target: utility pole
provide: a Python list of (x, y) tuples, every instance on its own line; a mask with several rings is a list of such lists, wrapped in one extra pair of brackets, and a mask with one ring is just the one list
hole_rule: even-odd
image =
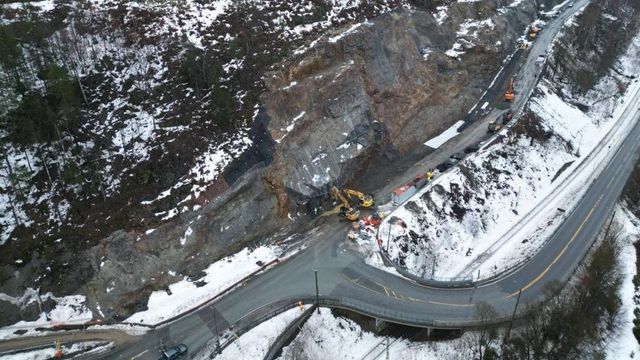
[(606, 241), (610, 228), (614, 219), (615, 213), (615, 211), (614, 211), (611, 216), (611, 218), (607, 227), (605, 231), (604, 237), (604, 241)]
[(212, 307), (213, 313), (213, 317), (215, 330), (216, 336), (216, 345), (217, 353), (220, 354), (221, 354), (221, 349), (220, 344), (219, 333), (217, 325), (216, 309)]
[(516, 303), (514, 309), (509, 326), (508, 325), (507, 331), (505, 334), (504, 342), (502, 343), (506, 344), (507, 339), (508, 340), (510, 333), (516, 314), (521, 295), (522, 291), (522, 289), (520, 289), (517, 296)]
[(387, 254), (389, 253), (389, 249), (390, 239), (391, 228), (392, 224), (390, 222), (389, 224), (389, 229), (388, 234), (387, 245), (386, 250)]
[(389, 360), (390, 359), (389, 354), (389, 337), (387, 337), (386, 340), (386, 360)]
[(319, 293), (318, 278), (318, 274), (317, 269), (314, 269), (315, 280), (316, 294), (316, 305), (318, 314), (320, 314), (319, 305)]

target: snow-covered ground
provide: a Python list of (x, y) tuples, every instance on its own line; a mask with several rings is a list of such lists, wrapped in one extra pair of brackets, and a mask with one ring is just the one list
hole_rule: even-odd
[[(35, 328), (40, 327), (58, 324), (73, 324), (84, 323), (93, 319), (92, 311), (85, 306), (85, 296), (81, 295), (76, 295), (60, 297), (56, 297), (52, 293), (40, 294), (40, 299), (43, 302), (49, 299), (56, 302), (55, 308), (45, 314), (41, 313), (38, 319), (33, 321), (21, 321), (10, 326), (0, 328), (0, 339), (5, 339), (17, 336), (15, 331), (28, 331), (30, 335), (36, 335)], [(27, 289), (24, 295), (19, 298), (0, 293), (0, 300), (7, 301), (21, 307), (38, 302), (37, 290), (31, 289)]]
[(633, 283), (633, 279), (636, 274), (636, 251), (632, 243), (640, 240), (640, 220), (633, 215), (623, 206), (617, 206), (615, 213), (615, 221), (621, 231), (621, 239), (620, 264), (622, 268), (624, 279), (620, 289), (622, 320), (621, 328), (617, 336), (613, 337), (607, 347), (607, 359), (613, 360), (632, 359), (636, 358), (640, 352), (640, 346), (633, 333), (633, 321), (635, 317), (634, 310), (639, 306), (636, 302), (640, 295), (636, 291)]
[[(314, 312), (291, 344), (283, 349), (281, 360), (298, 359), (318, 360), (331, 359), (386, 359), (386, 338), (364, 330), (357, 324), (351, 320), (334, 316), (329, 308), (320, 308), (320, 314)], [(473, 355), (466, 343), (470, 334), (465, 334), (462, 338), (450, 341), (428, 342), (414, 342), (401, 338), (389, 338), (389, 359), (418, 360), (446, 359), (450, 360), (461, 359), (472, 359)]]
[(458, 129), (465, 122), (461, 120), (453, 125), (449, 128), (437, 136), (431, 139), (424, 143), (427, 146), (436, 149), (448, 141), (452, 138), (459, 134)]
[[(245, 360), (262, 359), (266, 354), (269, 349), (269, 346), (273, 343), (280, 333), (284, 331), (288, 325), (299, 317), (309, 306), (304, 304), (303, 308), (296, 307), (289, 310), (260, 324), (241, 336), (221, 352), (223, 353), (215, 357), (219, 360)], [(193, 359), (200, 360), (210, 359), (209, 355), (215, 353), (217, 344), (211, 341), (207, 346), (196, 355)]]
[(166, 291), (156, 291), (152, 293), (147, 304), (148, 309), (134, 314), (125, 321), (129, 323), (155, 324), (198, 306), (219, 294), (245, 277), (258, 270), (265, 264), (275, 259), (283, 260), (283, 256), (289, 256), (293, 253), (282, 254), (282, 247), (274, 245), (262, 246), (253, 249), (246, 248), (239, 252), (215, 262), (204, 270), (205, 276), (195, 281), (186, 278), (169, 286), (170, 293)]
[[(602, 168), (636, 120), (633, 114), (622, 114), (627, 107), (638, 107), (631, 102), (640, 90), (640, 83), (628, 79), (639, 74), (640, 38), (636, 38), (609, 76), (604, 77), (593, 90), (582, 96), (573, 96), (564, 91), (563, 98), (551, 90), (551, 85), (545, 80), (537, 86), (538, 93), (527, 105), (537, 117), (519, 118), (517, 124), (479, 152), (465, 159), (459, 167), (438, 178), (402, 206), (386, 217), (380, 228), (381, 235), (391, 232), (390, 256), (419, 276), (444, 279), (472, 277), (479, 270), (482, 278), (515, 265), (529, 257), (539, 248), (579, 199), (582, 192)], [(628, 84), (626, 92), (617, 99), (609, 96), (617, 91), (616, 82)], [(593, 104), (588, 111), (581, 111), (575, 103)], [(384, 243), (388, 236), (381, 236)]]
[[(494, 16), (482, 19), (466, 19), (460, 24), (456, 33), (456, 39), (449, 50), (444, 52), (448, 57), (459, 59), (470, 49), (475, 47), (479, 37), (478, 32), (486, 30), (493, 30), (495, 26), (495, 20), (500, 16), (502, 16), (515, 8), (521, 7), (522, 1), (516, 0), (505, 6), (498, 8)], [(433, 15), (439, 25), (446, 21), (448, 17), (449, 5), (436, 7), (436, 11)], [(457, 3), (473, 3), (480, 0), (458, 0)]]
[[(83, 355), (93, 354), (105, 351), (112, 347), (112, 343), (99, 342), (95, 341), (74, 343), (70, 345), (64, 344), (61, 345), (61, 349), (63, 356), (67, 354), (71, 355), (76, 354), (85, 354)], [(8, 355), (3, 355), (2, 360), (47, 360), (54, 359), (55, 351), (56, 351), (55, 347), (29, 351)]]
[[(22, 65), (14, 69), (5, 63), (0, 65), (5, 81), (0, 89), (0, 118), (19, 107), (25, 94), (23, 88), (46, 96), (46, 87), (41, 75), (52, 65), (59, 67), (82, 87), (82, 113), (78, 131), (83, 134), (80, 141), (67, 131), (46, 145), (21, 144), (9, 139), (10, 126), (0, 127), (0, 134), (7, 160), (0, 165), (0, 245), (15, 236), (15, 229), (23, 226), (35, 230), (36, 236), (49, 235), (58, 228), (75, 225), (82, 227), (72, 216), (76, 201), (90, 202), (116, 198), (123, 192), (136, 193), (135, 202), (154, 208), (154, 223), (166, 221), (183, 212), (198, 209), (211, 198), (201, 195), (216, 180), (221, 180), (220, 173), (252, 144), (246, 134), (253, 121), (249, 114), (258, 105), (253, 93), (262, 91), (253, 82), (244, 80), (247, 72), (260, 73), (263, 69), (254, 67), (246, 56), (224, 55), (229, 49), (234, 48), (248, 25), (238, 25), (248, 18), (257, 17), (273, 42), (304, 44), (303, 39), (312, 34), (327, 38), (323, 30), (390, 11), (401, 5), (409, 5), (406, 1), (382, 0), (373, 5), (354, 0), (314, 1), (254, 0), (246, 2), (219, 0), (205, 2), (188, 0), (177, 3), (155, 2), (125, 2), (110, 0), (76, 0), (69, 2), (46, 0), (0, 4), (0, 25), (7, 27), (7, 38), (16, 41), (7, 48), (21, 55), (15, 62)], [(228, 119), (233, 125), (219, 131), (201, 131), (201, 118), (208, 118), (216, 98), (183, 80), (181, 66), (188, 63), (188, 53), (199, 53), (198, 49), (214, 59), (228, 59), (221, 66), (217, 81), (234, 100), (234, 119)], [(151, 181), (154, 191), (130, 191), (132, 175), (149, 160), (162, 164), (170, 158), (169, 143), (180, 144), (188, 134), (195, 134), (194, 153), (178, 160), (194, 166), (172, 167), (171, 182)], [(15, 29), (9, 25), (32, 22), (53, 30), (37, 41), (12, 38)], [(48, 174), (48, 181), (36, 180), (42, 176), (45, 162), (51, 167), (79, 164), (82, 175), (72, 181), (60, 179), (60, 174)], [(33, 153), (37, 151), (39, 156), (32, 156), (28, 168), (12, 161), (24, 152)], [(255, 59), (265, 54), (275, 55), (282, 47), (273, 45), (263, 50), (256, 48), (251, 56)], [(155, 201), (177, 193), (181, 198), (175, 206)], [(113, 16), (121, 18), (122, 26), (114, 26)], [(16, 170), (10, 182), (8, 166)], [(313, 46), (300, 46), (299, 52)]]

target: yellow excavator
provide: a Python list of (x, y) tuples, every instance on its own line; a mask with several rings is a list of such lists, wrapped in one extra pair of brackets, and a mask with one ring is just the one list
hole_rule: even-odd
[(354, 198), (358, 199), (358, 205), (363, 208), (370, 208), (375, 205), (375, 202), (372, 195), (363, 193), (359, 191), (350, 189), (343, 189), (344, 192), (350, 200)]
[(334, 186), (330, 190), (331, 197), (342, 203), (332, 210), (322, 215), (326, 215), (333, 214), (337, 213), (344, 217), (350, 221), (355, 221), (359, 220), (360, 214), (359, 210), (351, 206), (346, 196), (338, 188)]

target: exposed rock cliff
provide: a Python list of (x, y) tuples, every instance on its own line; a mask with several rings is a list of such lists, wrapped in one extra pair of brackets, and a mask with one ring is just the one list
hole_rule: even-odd
[[(144, 179), (156, 190), (165, 189), (155, 200), (145, 188), (143, 209), (128, 205), (141, 199), (133, 192), (119, 202), (123, 211), (112, 211), (117, 220), (106, 229), (126, 228), (92, 242), (77, 241), (89, 251), (75, 249), (68, 257), (87, 259), (77, 270), (66, 268), (45, 280), (45, 287), (63, 283), (61, 278), (73, 279), (76, 285), (64, 287), (70, 292), (80, 289), (91, 304), (100, 303), (106, 317), (122, 317), (143, 304), (150, 290), (163, 288), (172, 281), (171, 270), (196, 277), (205, 265), (252, 242), (265, 241), (305, 225), (316, 203), (308, 200), (322, 198), (332, 183), (366, 182), (368, 167), (383, 155), (391, 161), (417, 152), (423, 142), (463, 117), (494, 78), (504, 58), (513, 52), (515, 42), (537, 11), (532, 2), (485, 0), (455, 3), (433, 11), (402, 9), (374, 18), (381, 10), (375, 7), (351, 14), (348, 10), (327, 17), (327, 23), (356, 19), (317, 38), (313, 36), (263, 77), (267, 91), (260, 97), (261, 108), (247, 108), (250, 102), (241, 92), (257, 80), (239, 70), (258, 71), (274, 59), (268, 54), (246, 62), (232, 56), (236, 51), (244, 56), (254, 49), (264, 50), (270, 43), (280, 55), (286, 48), (282, 38), (263, 44), (254, 43), (236, 26), (261, 26), (264, 13), (245, 10), (225, 16), (238, 32), (234, 39), (197, 37), (196, 46), (226, 42), (230, 48), (218, 54), (223, 73), (205, 66), (206, 51), (197, 48), (188, 53), (190, 66), (179, 73), (187, 77), (187, 85), (171, 96), (174, 101), (164, 125), (181, 131), (179, 140), (169, 133), (151, 151), (172, 159), (161, 162), (172, 169), (207, 149), (197, 164), (223, 158), (225, 167), (212, 166), (212, 174), (181, 177), (171, 169), (167, 176), (144, 166), (131, 171), (125, 179), (137, 190)], [(233, 87), (236, 97), (230, 102), (254, 113), (252, 119), (245, 118), (229, 127), (206, 122), (182, 133), (186, 113), (197, 119), (234, 113), (230, 108), (216, 105), (203, 109), (193, 105), (229, 95), (217, 81), (211, 90), (206, 80), (219, 75), (221, 80), (230, 77), (241, 79)], [(30, 271), (25, 271), (4, 285), (4, 291), (18, 293), (30, 279)], [(144, 220), (148, 213), (173, 219), (160, 222)], [(211, 130), (222, 143), (201, 141)], [(138, 140), (119, 149), (125, 159)], [(241, 142), (242, 155), (227, 151), (236, 142)], [(224, 29), (224, 25), (217, 21), (200, 29)], [(58, 254), (67, 250), (65, 242), (51, 247)], [(286, 18), (290, 35), (297, 20)], [(46, 266), (34, 256), (33, 270)], [(108, 133), (118, 142), (118, 127)], [(140, 10), (115, 8), (128, 14)], [(400, 2), (384, 2), (391, 8)], [(165, 86), (155, 92), (170, 92)], [(17, 245), (13, 252), (25, 252)], [(191, 101), (175, 100), (182, 96)], [(245, 13), (246, 21), (237, 18)], [(142, 225), (130, 226), (133, 220)]]

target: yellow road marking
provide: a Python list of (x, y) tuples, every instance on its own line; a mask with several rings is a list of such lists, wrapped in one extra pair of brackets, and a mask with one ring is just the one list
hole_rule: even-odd
[(373, 292), (381, 294), (383, 294), (373, 289), (367, 287), (361, 284), (356, 280), (358, 279), (353, 279), (344, 274), (342, 274), (342, 276), (351, 282), (360, 287)]
[[(395, 293), (395, 291), (384, 286), (379, 283), (374, 281), (374, 283), (381, 287), (383, 289), (387, 296), (392, 297), (399, 300), (405, 301), (407, 300), (415, 302), (420, 302), (424, 303), (426, 301), (410, 297), (406, 297), (399, 293)], [(379, 294), (384, 295), (383, 293), (376, 290), (368, 287), (358, 282), (359, 278), (351, 278), (345, 274), (341, 274), (344, 278), (358, 286), (367, 290)]]
[[(546, 267), (542, 273), (521, 289), (521, 291), (525, 291), (539, 281), (550, 269), (560, 258), (568, 248), (572, 242), (576, 239), (583, 227), (590, 218), (601, 200), (605, 194), (601, 194), (601, 195), (589, 212), (572, 237), (569, 241), (558, 254), (550, 264)], [(517, 295), (520, 290), (519, 290), (507, 296), (506, 298), (512, 297)]]
[[(532, 286), (542, 278), (559, 259), (575, 239), (581, 230), (584, 225), (590, 218), (603, 197), (604, 195), (602, 193), (594, 205), (576, 231), (570, 240), (552, 262), (547, 267), (547, 268), (533, 280), (521, 289), (523, 292)], [(622, 170), (619, 166), (614, 175), (610, 179), (606, 187), (609, 187), (613, 181), (617, 179)], [(517, 295), (520, 290), (519, 290), (505, 297), (506, 298), (512, 297)], [(631, 155), (630, 153), (625, 156), (624, 162), (628, 161), (628, 160)]]
[(471, 304), (456, 304), (448, 303), (433, 301), (430, 300), (429, 303), (437, 305), (449, 306), (460, 307), (471, 307), (475, 305)]

